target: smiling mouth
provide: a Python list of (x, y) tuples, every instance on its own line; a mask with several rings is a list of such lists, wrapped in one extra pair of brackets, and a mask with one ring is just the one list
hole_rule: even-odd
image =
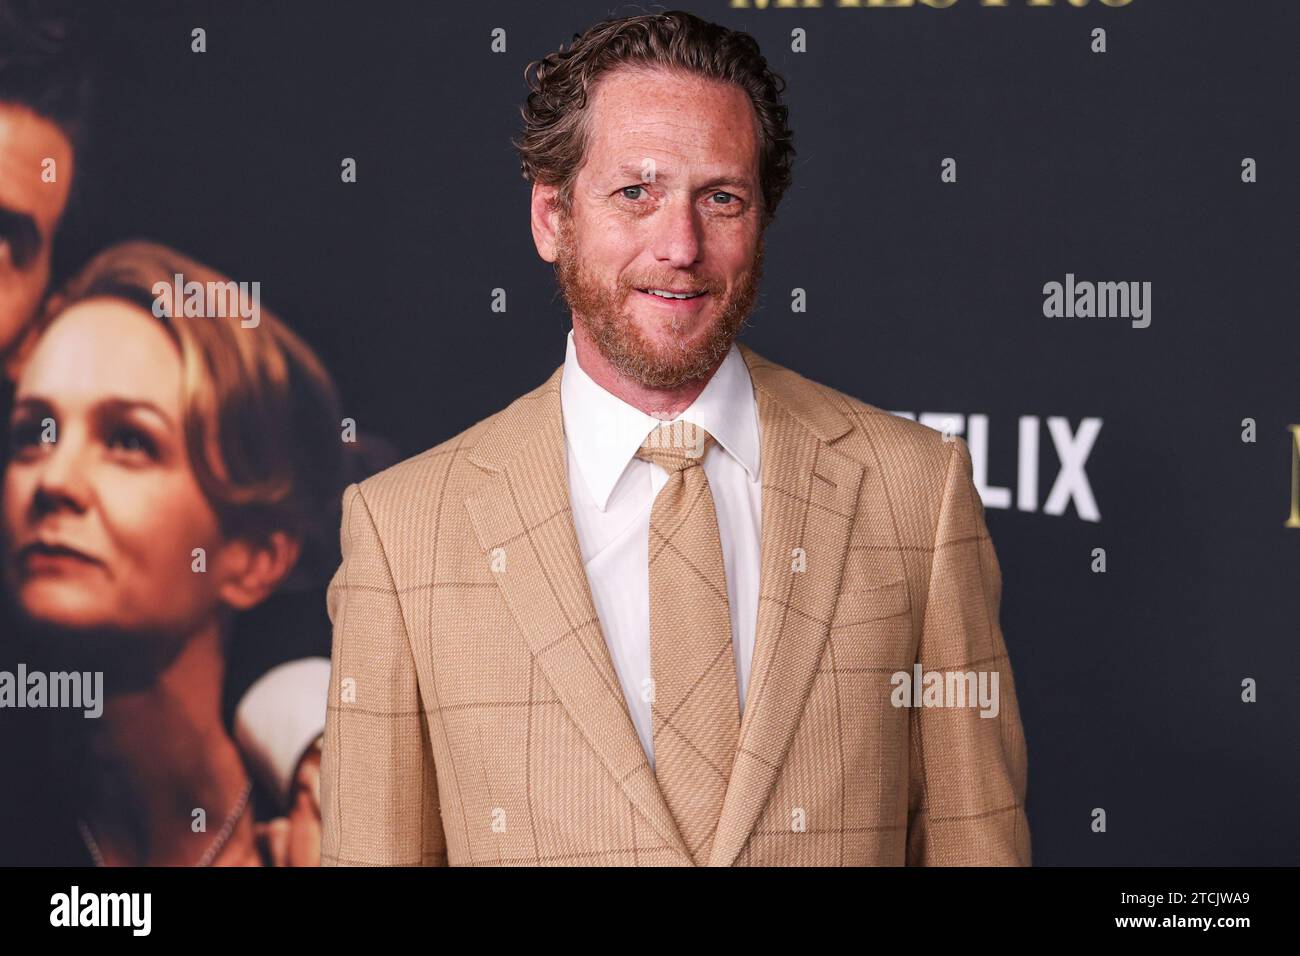
[(706, 291), (679, 291), (651, 288), (637, 290), (638, 292), (666, 301), (689, 301), (707, 295)]

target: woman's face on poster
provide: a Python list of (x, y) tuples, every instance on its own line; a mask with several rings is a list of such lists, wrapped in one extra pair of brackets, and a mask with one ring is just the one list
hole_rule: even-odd
[[(217, 517), (198, 483), (187, 452), (182, 422), (182, 367), (179, 349), (160, 322), (141, 308), (116, 299), (98, 298), (76, 303), (57, 318), (38, 342), (18, 381), (10, 427), (11, 458), (3, 478), (4, 580), (21, 612), (33, 621), (60, 629), (186, 635), (216, 612), (220, 584), (215, 563), (224, 544)], [(201, 571), (195, 549), (202, 549), (206, 566)]]

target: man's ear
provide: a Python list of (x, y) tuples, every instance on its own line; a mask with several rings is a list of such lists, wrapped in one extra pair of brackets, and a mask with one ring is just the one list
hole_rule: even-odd
[(534, 183), (531, 200), (531, 228), (536, 247), (540, 257), (547, 262), (555, 262), (557, 258), (557, 249), (558, 229), (560, 212), (557, 203), (559, 186)]
[(221, 558), (222, 580), (219, 589), (221, 600), (236, 611), (246, 611), (258, 605), (273, 593), (295, 567), (301, 552), (301, 539), (282, 531), (277, 531), (262, 539), (237, 538), (225, 544)]

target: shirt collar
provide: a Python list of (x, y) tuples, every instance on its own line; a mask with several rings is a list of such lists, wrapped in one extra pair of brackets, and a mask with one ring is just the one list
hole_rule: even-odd
[[(561, 404), (566, 440), (593, 500), (603, 513), (614, 487), (646, 437), (663, 422), (639, 410), (601, 387), (583, 370), (577, 359), (572, 329), (569, 331), (561, 386)], [(758, 415), (750, 374), (734, 341), (724, 359), (695, 401), (677, 417), (704, 428), (718, 444), (744, 467), (751, 481), (760, 480)]]

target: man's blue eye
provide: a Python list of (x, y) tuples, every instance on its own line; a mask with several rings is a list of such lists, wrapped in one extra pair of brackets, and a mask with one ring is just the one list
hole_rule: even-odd
[(625, 197), (629, 199), (636, 199), (640, 197), (634, 196), (629, 196), (626, 194), (630, 191), (636, 191), (644, 189), (640, 186), (631, 186), (625, 187), (622, 191)]

